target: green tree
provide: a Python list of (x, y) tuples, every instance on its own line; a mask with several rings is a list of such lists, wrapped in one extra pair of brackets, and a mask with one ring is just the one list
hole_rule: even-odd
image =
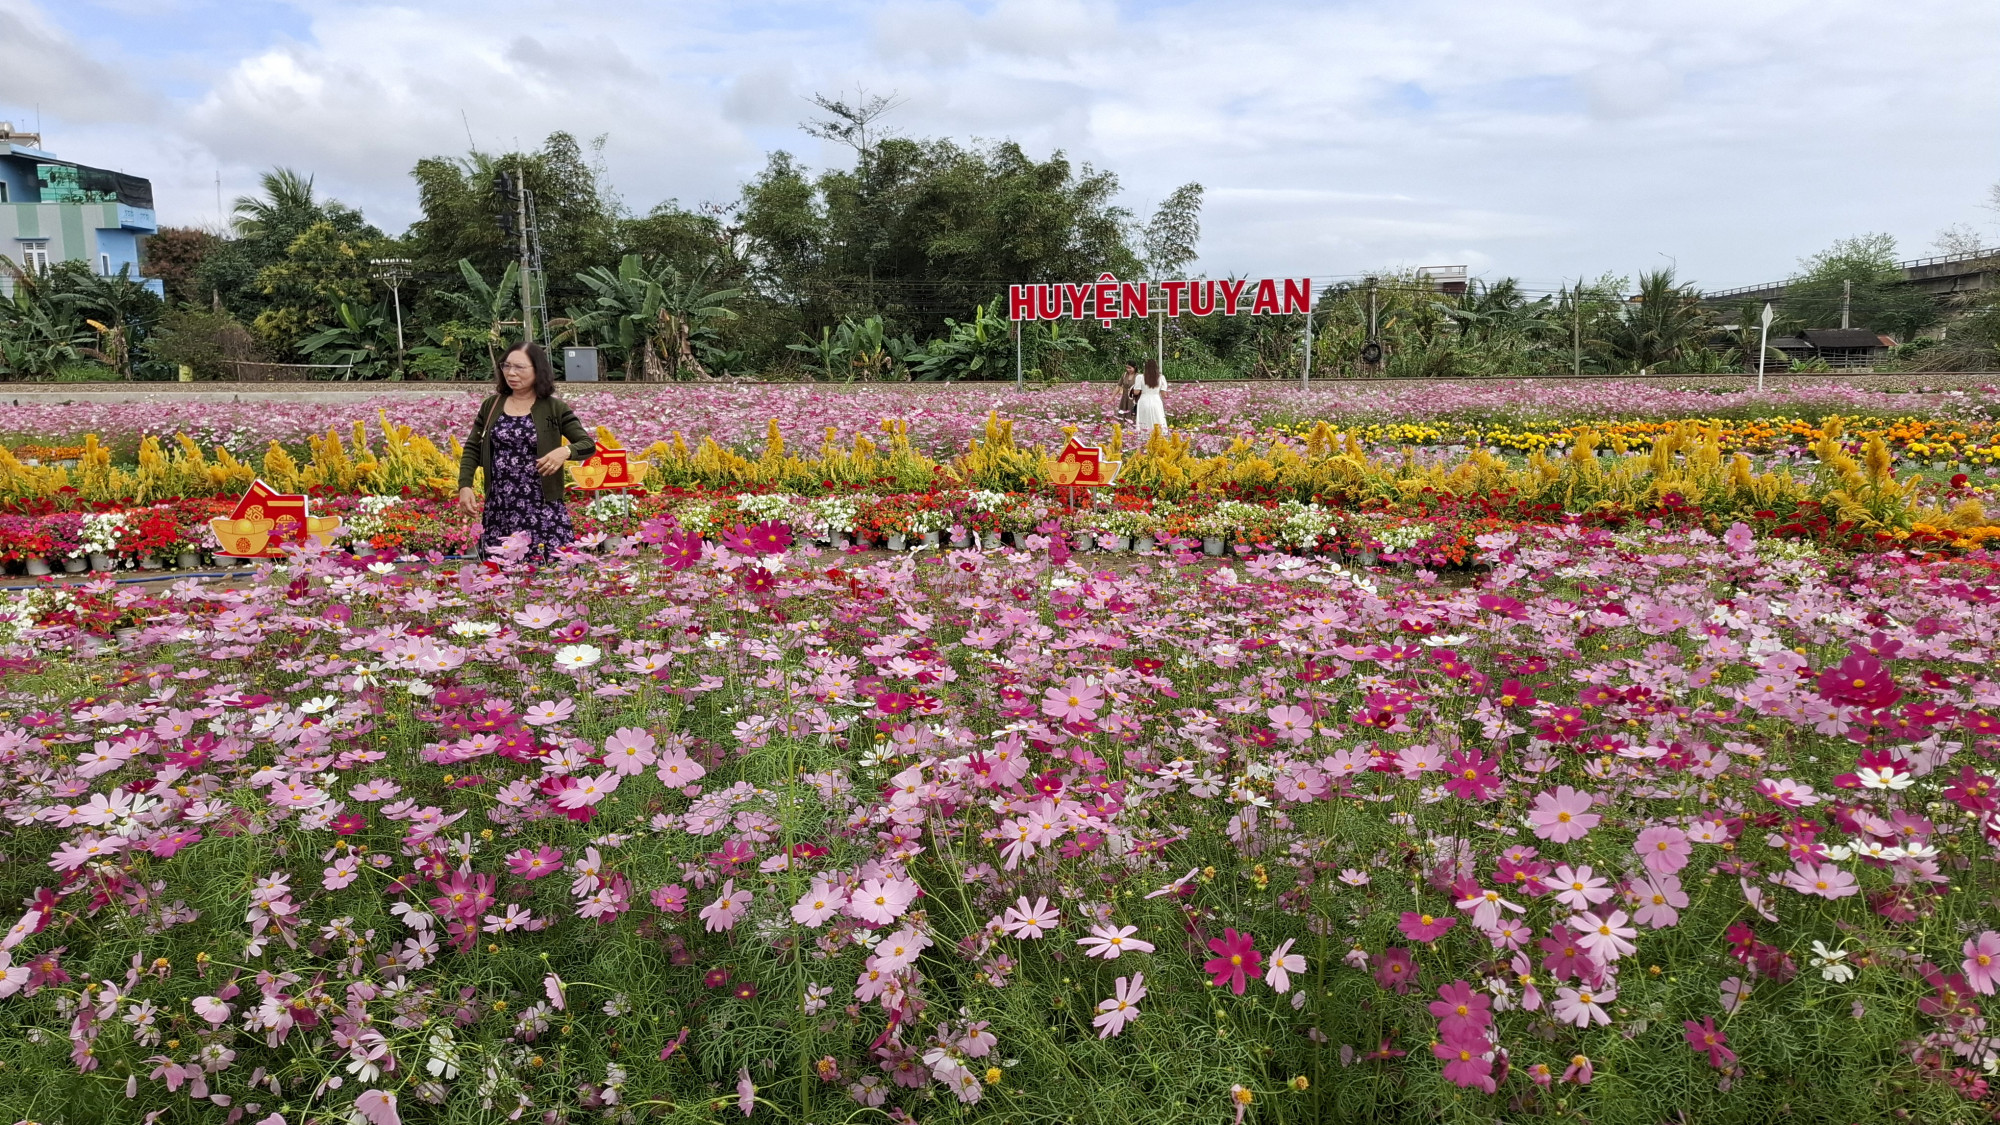
[(763, 172), (744, 189), (738, 211), (758, 290), (799, 308), (809, 334), (849, 316), (877, 315), (930, 336), (942, 330), (945, 317), (970, 308), (1010, 281), (1089, 280), (1105, 269), (1131, 278), (1142, 271), (1129, 239), (1130, 213), (1115, 204), (1118, 182), (1110, 172), (1075, 167), (1060, 153), (1036, 162), (1010, 141), (983, 147), (892, 137), (875, 142), (849, 169), (829, 170), (812, 179), (786, 153), (774, 153)]
[(1837, 241), (1828, 249), (1801, 261), (1802, 275), (1788, 284), (1784, 294), (1785, 313), (1810, 330), (1841, 327), (1843, 296), (1847, 300), (1850, 325), (1907, 338), (1938, 319), (1938, 308), (1931, 297), (1909, 285), (1897, 264), (1895, 239), (1888, 234), (1867, 234)]
[[(235, 236), (210, 248), (194, 265), (188, 298), (224, 308), (240, 319), (250, 323), (274, 305), (272, 295), (266, 292), (265, 270), (285, 262), (291, 249), (311, 227), (328, 226), (333, 242), (382, 240), (382, 232), (368, 223), (358, 210), (316, 195), (312, 177), (279, 167), (261, 176), (262, 194), (237, 198), (231, 227)], [(287, 349), (301, 332), (294, 332), (281, 341)], [(330, 316), (330, 302), (320, 311)]]
[(573, 135), (559, 131), (550, 134), (536, 152), (483, 153), (476, 150), (463, 157), (438, 156), (419, 160), (410, 173), (418, 186), (421, 217), (407, 230), (404, 242), (417, 274), (455, 279), (457, 261), (466, 260), (482, 275), (494, 276), (520, 257), (519, 236), (504, 232), (499, 218), (504, 205), (494, 189), (495, 175), (504, 170), (524, 183), (532, 196), (551, 308), (563, 297), (588, 297), (572, 280), (587, 269), (614, 261), (618, 255), (616, 215), (598, 170)]
[(372, 259), (395, 256), (395, 244), (369, 229), (359, 233), (344, 233), (333, 221), (320, 221), (301, 231), (278, 260), (258, 271), (257, 284), (266, 304), (252, 322), (254, 329), (273, 351), (285, 355), (303, 355), (302, 340), (321, 328), (340, 324), (342, 305), (371, 305), (379, 295)]
[(1145, 264), (1150, 277), (1169, 280), (1196, 259), (1200, 232), (1200, 209), (1204, 189), (1200, 183), (1192, 182), (1178, 188), (1162, 202), (1147, 225), (1143, 237)]

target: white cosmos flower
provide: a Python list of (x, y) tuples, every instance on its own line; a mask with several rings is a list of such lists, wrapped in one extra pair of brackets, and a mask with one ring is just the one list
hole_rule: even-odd
[(406, 691), (410, 694), (422, 697), (431, 695), (436, 691), (435, 687), (429, 683), (420, 679), (412, 679), (404, 685)]
[(500, 624), (493, 622), (467, 621), (460, 621), (450, 625), (450, 632), (456, 635), (464, 637), (487, 637), (495, 635), (500, 631)]
[(396, 569), (393, 563), (381, 562), (376, 562), (368, 565), (366, 569), (373, 573), (380, 575), (386, 575), (395, 573)]
[(299, 705), (298, 709), (304, 714), (316, 714), (330, 710), (339, 704), (339, 699), (335, 696), (328, 695), (311, 698)]
[(1812, 945), (1816, 955), (1811, 960), (1812, 965), (1820, 969), (1824, 980), (1836, 983), (1845, 983), (1855, 977), (1855, 970), (1845, 962), (1847, 950), (1831, 950), (1821, 941), (1815, 940)]
[(602, 658), (602, 651), (593, 645), (574, 644), (560, 647), (554, 655), (554, 662), (563, 669), (569, 671), (581, 671), (597, 663)]

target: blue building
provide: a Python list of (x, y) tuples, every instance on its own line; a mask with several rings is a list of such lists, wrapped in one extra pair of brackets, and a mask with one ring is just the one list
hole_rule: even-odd
[[(95, 272), (110, 277), (129, 267), (129, 276), (138, 279), (143, 238), (157, 232), (151, 183), (145, 179), (65, 161), (42, 149), (39, 135), (15, 132), (11, 123), (0, 122), (0, 254), (24, 269), (40, 270), (65, 261), (83, 261)], [(0, 293), (11, 292), (12, 276), (0, 272)], [(152, 278), (144, 283), (156, 293), (162, 292), (162, 282)]]

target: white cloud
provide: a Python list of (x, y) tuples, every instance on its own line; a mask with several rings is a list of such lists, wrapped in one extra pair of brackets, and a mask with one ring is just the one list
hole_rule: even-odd
[(122, 57), (114, 34), (95, 42), (75, 19), (67, 39), (45, 17), (60, 0), (0, 0), (0, 98), (1, 117), (45, 87), (70, 100), (46, 108), (69, 155), (151, 172), (169, 219), (213, 212), (212, 166), (224, 166), (234, 195), (264, 166), (292, 164), (392, 227), (415, 217), (408, 167), (420, 156), (464, 152), (467, 119), (482, 149), (535, 145), (551, 129), (609, 137), (605, 155), (619, 193), (640, 211), (657, 199), (727, 199), (777, 145), (826, 161), (843, 158), (794, 131), (812, 92), (895, 92), (907, 100), (884, 123), (908, 135), (1017, 140), (1039, 157), (1055, 149), (1118, 173), (1137, 212), (1189, 179), (1210, 187), (1202, 266), (1213, 272), (1358, 273), (1386, 265), (1461, 261), (1541, 282), (1679, 259), (1684, 274), (1715, 285), (1761, 280), (1842, 234), (1889, 228), (1916, 254), (1937, 227), (1971, 218), (2000, 161), (1991, 108), (2000, 101), (2000, 7), (1989, 0), (1939, 0), (1884, 16), (1873, 0), (1410, 0), (1392, 5), (1206, 1), (1154, 8), (1083, 0), (916, 0), (699, 4), (677, 0), (552, 11), (530, 0), (440, 0), (406, 8), (347, 2), (313, 7), (309, 23), (207, 64)]

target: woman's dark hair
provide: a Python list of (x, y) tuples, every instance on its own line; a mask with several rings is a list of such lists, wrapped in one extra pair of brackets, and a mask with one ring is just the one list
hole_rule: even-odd
[(1148, 358), (1144, 365), (1144, 376), (1145, 384), (1149, 387), (1157, 388), (1161, 381), (1161, 371), (1156, 358)]
[(529, 341), (516, 344), (500, 356), (496, 370), (496, 393), (504, 397), (513, 393), (504, 374), (507, 359), (517, 352), (525, 352), (534, 373), (533, 388), (537, 399), (554, 397), (553, 368), (546, 349), (539, 343)]

